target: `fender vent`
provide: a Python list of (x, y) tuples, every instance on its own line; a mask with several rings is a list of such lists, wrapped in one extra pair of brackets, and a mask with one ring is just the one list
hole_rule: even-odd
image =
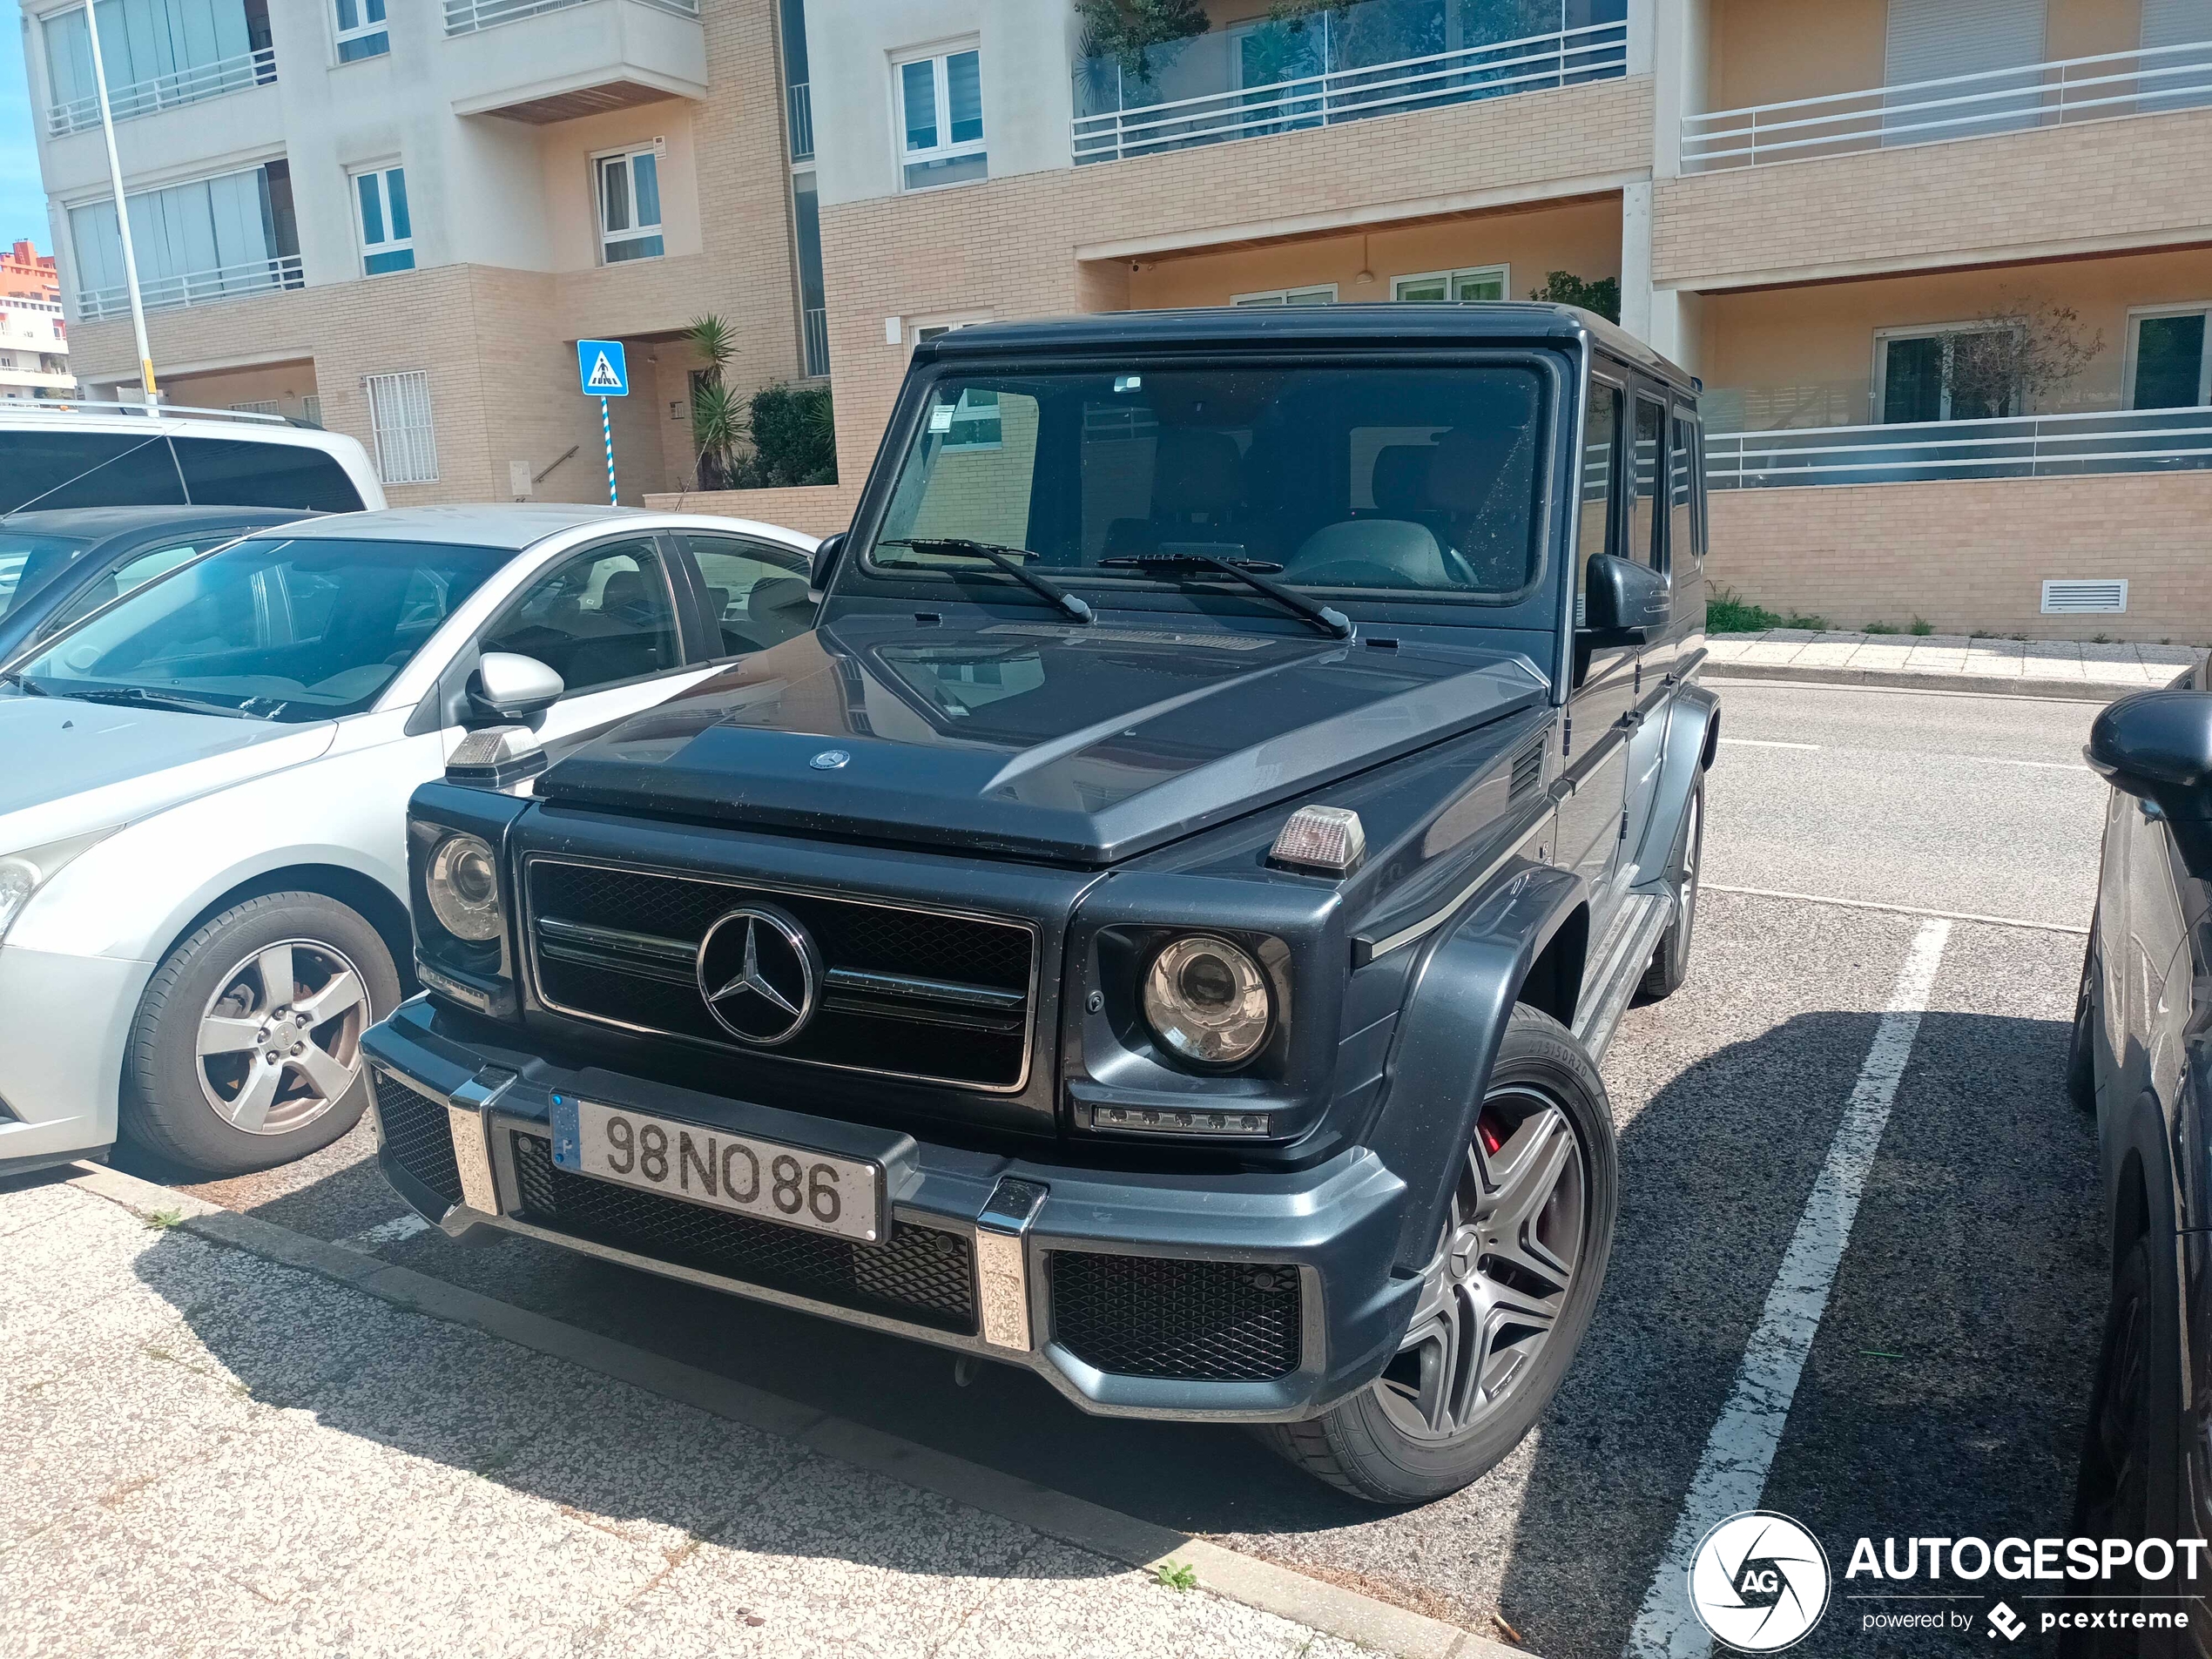
[(2045, 614), (2121, 614), (2127, 611), (2128, 581), (2123, 578), (2046, 580), (2041, 584), (2040, 613)]
[(1540, 741), (1529, 745), (1512, 760), (1508, 803), (1515, 802), (1537, 787), (1541, 779), (1543, 759), (1543, 744)]

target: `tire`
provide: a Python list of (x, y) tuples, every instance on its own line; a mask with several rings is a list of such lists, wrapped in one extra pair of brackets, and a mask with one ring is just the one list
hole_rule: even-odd
[[(2172, 1244), (2154, 1228), (2119, 1251), (2083, 1445), (2071, 1535), (2077, 1537), (2171, 1540), (2190, 1531), (2182, 1511), (2179, 1482), (2182, 1459), (2179, 1337), (2172, 1287), (2155, 1252)], [(2176, 1649), (2166, 1633), (2068, 1633), (2060, 1651), (2083, 1659), (2168, 1653)], [(2124, 1567), (2096, 1588), (2099, 1604), (2131, 1608), (2145, 1593), (2175, 1588), (2173, 1581), (2145, 1585)], [(2172, 1608), (2171, 1602), (2153, 1602), (2148, 1607)]]
[(2067, 1049), (2064, 1084), (2069, 1101), (2084, 1115), (2094, 1115), (2096, 1109), (2094, 1066), (2094, 922), (2091, 945), (2087, 948)]
[(1687, 976), (1702, 876), (1704, 782), (1702, 773), (1693, 788), (1669, 861), (1668, 877), (1678, 894), (1676, 914), (1660, 941), (1637, 993), (1643, 1001), (1662, 1000), (1678, 988)]
[[(1607, 1269), (1618, 1199), (1617, 1157), (1608, 1096), (1586, 1052), (1564, 1027), (1524, 1004), (1512, 1010), (1460, 1181), (1402, 1348), (1380, 1379), (1308, 1421), (1262, 1426), (1261, 1438), (1288, 1460), (1352, 1496), (1379, 1504), (1424, 1503), (1462, 1488), (1494, 1467), (1522, 1440), (1555, 1393), (1588, 1327)], [(1549, 1328), (1521, 1324), (1511, 1316), (1543, 1309)], [(1487, 1230), (1520, 1217), (1509, 1239)], [(1560, 1158), (1555, 1184), (1545, 1187), (1543, 1172)], [(1485, 1248), (1509, 1243), (1518, 1262)], [(1473, 1391), (1454, 1385), (1471, 1375)], [(1567, 1192), (1571, 1162), (1575, 1190)]]
[[(401, 989), (390, 951), (377, 928), (350, 907), (319, 894), (287, 892), (247, 900), (218, 914), (177, 945), (159, 965), (141, 1000), (125, 1054), (119, 1130), (127, 1143), (168, 1163), (208, 1175), (234, 1175), (290, 1162), (340, 1138), (357, 1123), (370, 1096), (359, 1039), (368, 1025), (397, 1005)], [(268, 988), (287, 971), (293, 980), (272, 996)]]

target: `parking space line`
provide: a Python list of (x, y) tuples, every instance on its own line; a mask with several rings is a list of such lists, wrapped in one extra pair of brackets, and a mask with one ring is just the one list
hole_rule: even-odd
[(1673, 1532), (1624, 1649), (1624, 1659), (1697, 1659), (1712, 1652), (1712, 1638), (1689, 1607), (1687, 1577), (1693, 1553), (1704, 1534), (1723, 1520), (1758, 1506), (1805, 1360), (1827, 1305), (1860, 1199), (1940, 963), (1952, 922), (1938, 917), (1924, 921), (1907, 954), (1824, 1161), (1774, 1280), (1725, 1404), (1709, 1437)]
[(1819, 752), (1821, 745), (1811, 744), (1777, 740), (1767, 740), (1723, 737), (1718, 740), (1723, 746), (1742, 746), (1811, 752)]
[(369, 1254), (385, 1245), (397, 1244), (428, 1230), (431, 1224), (410, 1211), (352, 1237), (334, 1241), (342, 1247)]
[(2087, 935), (2087, 927), (1977, 913), (1961, 913), (1791, 891), (1730, 886), (1706, 881), (1703, 886), (1703, 892), (1796, 901), (1955, 921), (1964, 921), (2082, 936)]

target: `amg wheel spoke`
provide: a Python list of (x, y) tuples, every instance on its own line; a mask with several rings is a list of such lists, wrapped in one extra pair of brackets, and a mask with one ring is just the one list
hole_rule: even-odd
[(196, 1053), (201, 1057), (237, 1053), (254, 1049), (259, 1046), (264, 1022), (257, 1019), (240, 1019), (211, 1016), (202, 1021), (197, 1037)]
[(240, 1092), (230, 1102), (226, 1114), (235, 1128), (249, 1132), (260, 1131), (275, 1099), (282, 1075), (280, 1067), (263, 1062), (255, 1065)]

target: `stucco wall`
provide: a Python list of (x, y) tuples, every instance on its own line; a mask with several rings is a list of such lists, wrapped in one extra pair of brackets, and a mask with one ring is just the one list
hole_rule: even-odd
[[(2074, 639), (2101, 633), (2115, 640), (2212, 643), (2212, 558), (2207, 558), (2207, 525), (2212, 525), (2212, 472), (2026, 480), (1957, 482), (1720, 491), (1711, 496), (1712, 546), (1707, 579), (1777, 611), (1814, 614), (1844, 630), (1878, 621), (1903, 628), (1922, 617), (1938, 631)], [(2046, 617), (2039, 614), (2040, 582), (2050, 577), (2128, 577), (2130, 610), (2122, 616)]]

